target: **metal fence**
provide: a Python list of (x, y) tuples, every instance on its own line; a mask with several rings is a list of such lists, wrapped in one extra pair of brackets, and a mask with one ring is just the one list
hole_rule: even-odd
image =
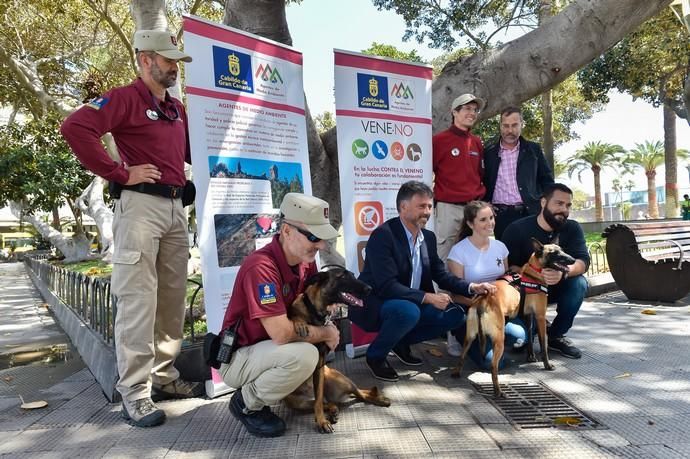
[[(110, 280), (90, 276), (53, 265), (44, 261), (48, 256), (35, 256), (37, 257), (26, 258), (25, 262), (40, 280), (68, 307), (84, 321), (92, 330), (96, 332), (109, 344), (114, 345), (114, 323), (117, 311), (117, 299), (111, 292)], [(185, 321), (191, 324), (191, 340), (194, 341), (194, 315), (192, 310), (195, 299), (202, 286), (199, 282), (193, 279), (187, 280), (197, 286), (190, 302), (189, 318)]]
[(588, 250), (590, 257), (590, 264), (588, 270), (584, 275), (589, 276), (610, 272), (606, 256), (605, 248), (600, 242), (595, 242), (588, 245)]

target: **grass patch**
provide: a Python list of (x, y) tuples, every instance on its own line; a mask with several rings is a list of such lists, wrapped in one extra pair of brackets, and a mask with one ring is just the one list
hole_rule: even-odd
[(111, 275), (112, 271), (112, 265), (97, 259), (93, 260), (88, 260), (69, 263), (64, 263), (61, 261), (51, 261), (50, 263), (68, 270), (82, 273), (89, 276), (98, 277), (107, 277)]

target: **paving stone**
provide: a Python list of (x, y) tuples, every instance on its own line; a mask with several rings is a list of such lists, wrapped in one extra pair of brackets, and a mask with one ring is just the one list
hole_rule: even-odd
[(388, 429), (396, 427), (409, 427), (416, 426), (417, 424), (408, 406), (400, 404), (394, 404), (386, 408), (370, 405), (358, 405), (351, 408), (356, 412), (357, 426), (358, 430), (379, 429)]
[(296, 449), (298, 458), (319, 458), (336, 457), (341, 458), (358, 457), (362, 457), (362, 448), (359, 432), (339, 432), (337, 431), (333, 434), (324, 434), (316, 433), (299, 435)]
[(249, 436), (239, 439), (234, 443), (229, 455), (229, 457), (246, 458), (257, 458), (268, 459), (270, 458), (281, 459), (295, 456), (298, 439), (298, 435), (286, 435), (278, 438), (261, 438)]
[(365, 455), (388, 456), (394, 456), (404, 454), (414, 454), (427, 456), (431, 454), (431, 449), (425, 437), (418, 428), (392, 428), (388, 429), (360, 430), (360, 436), (363, 451)]
[(420, 427), (421, 431), (428, 443), (434, 453), (454, 451), (481, 450), (500, 450), (499, 446), (483, 428), (475, 424), (471, 425), (453, 425), (425, 426)]

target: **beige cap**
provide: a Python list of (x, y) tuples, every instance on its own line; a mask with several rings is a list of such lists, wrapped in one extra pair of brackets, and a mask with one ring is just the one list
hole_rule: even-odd
[(476, 102), (478, 105), (478, 110), (482, 110), (485, 104), (484, 100), (471, 94), (467, 93), (468, 94), (463, 94), (455, 98), (450, 109), (454, 110), (460, 106), (466, 105), (471, 102)]
[(192, 58), (188, 55), (178, 50), (176, 37), (170, 31), (152, 30), (140, 30), (135, 32), (134, 37), (134, 47), (136, 52), (143, 51), (153, 51), (160, 55), (169, 59), (179, 60), (185, 62), (192, 62)]
[(311, 196), (300, 193), (287, 193), (284, 197), (280, 206), (280, 210), (286, 220), (302, 223), (312, 233), (321, 239), (328, 240), (338, 237), (338, 231), (330, 224), (329, 217), (329, 204), (324, 200)]

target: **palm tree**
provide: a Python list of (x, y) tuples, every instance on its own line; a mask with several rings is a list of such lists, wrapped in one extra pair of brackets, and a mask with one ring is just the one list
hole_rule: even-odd
[(566, 161), (568, 164), (567, 171), (569, 177), (572, 177), (573, 173), (577, 172), (578, 180), (581, 180), (582, 171), (591, 170), (594, 176), (595, 216), (596, 221), (603, 221), (604, 217), (603, 212), (600, 175), (603, 168), (609, 167), (615, 170), (617, 166), (621, 164), (621, 155), (626, 151), (623, 147), (619, 145), (600, 142), (589, 142)]
[[(629, 154), (624, 161), (626, 165), (638, 167), (642, 168), (647, 178), (648, 204), (648, 212), (651, 218), (659, 218), (659, 214), (656, 190), (656, 168), (665, 163), (665, 153), (663, 141), (645, 141), (643, 144), (636, 144), (634, 149), (630, 150)], [(678, 158), (683, 158), (687, 157), (687, 152), (679, 149), (675, 151)]]

